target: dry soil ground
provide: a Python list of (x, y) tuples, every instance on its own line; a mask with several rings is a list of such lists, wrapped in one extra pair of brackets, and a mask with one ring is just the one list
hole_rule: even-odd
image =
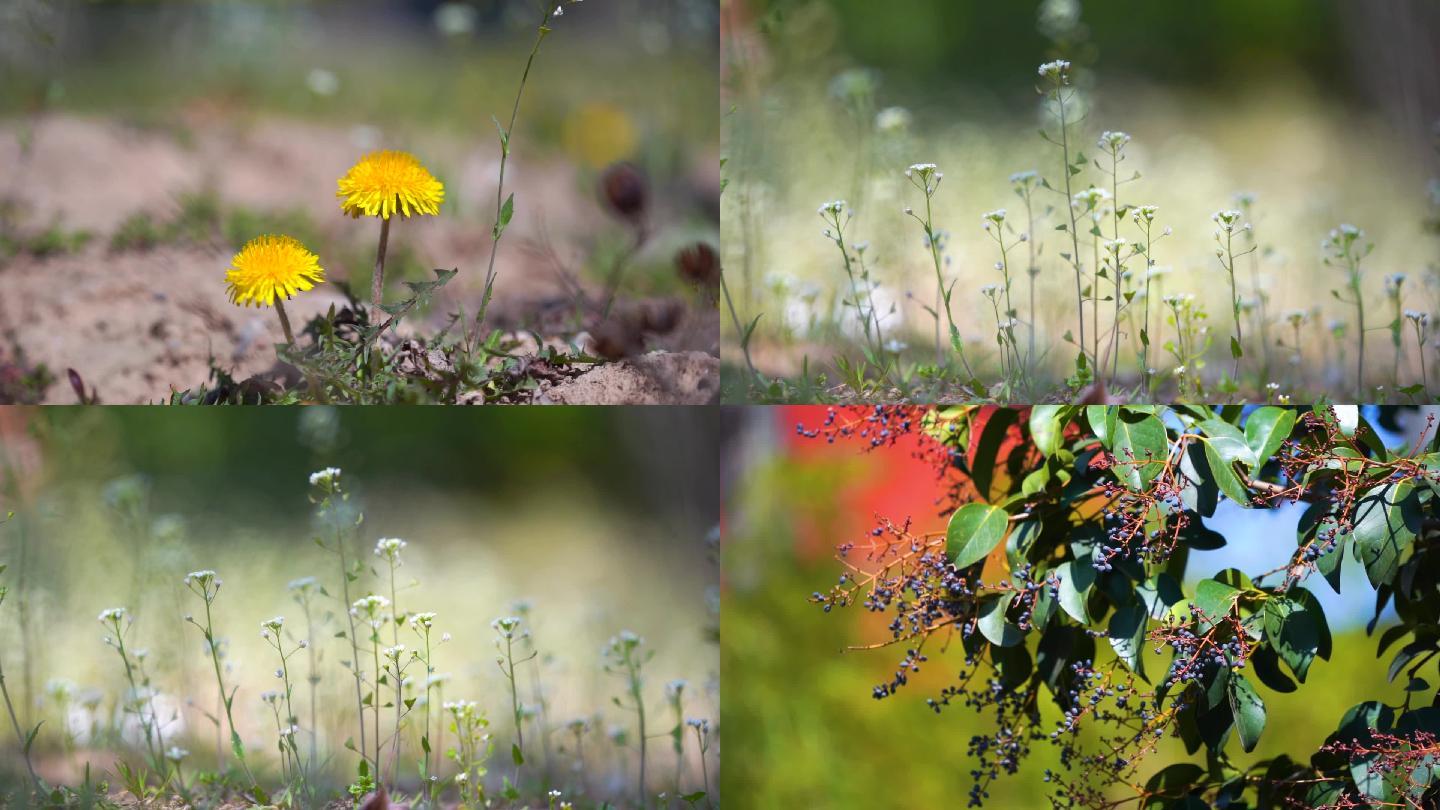
[[(187, 111), (180, 127), (143, 127), (108, 119), (50, 115), (28, 122), (0, 121), (0, 193), (24, 232), (54, 225), (95, 234), (80, 252), (42, 257), (20, 255), (0, 267), (0, 361), (19, 350), (30, 363), (43, 363), (62, 379), (44, 393), (48, 403), (73, 403), (76, 398), (63, 373), (73, 367), (107, 404), (156, 402), (206, 381), (211, 356), (239, 379), (271, 368), (280, 331), (272, 311), (234, 307), (226, 299), (222, 280), (235, 244), (178, 242), (145, 250), (110, 250), (110, 237), (128, 216), (143, 210), (162, 220), (175, 216), (181, 194), (212, 188), (222, 204), (261, 212), (304, 211), (326, 239), (354, 246), (342, 256), (321, 256), (330, 278), (356, 277), (363, 289), (370, 272), (360, 259), (376, 237), (376, 223), (341, 216), (334, 195), (335, 181), (362, 152), (380, 146), (373, 131), (282, 120), (237, 118), (199, 109)], [(543, 312), (567, 309), (568, 296), (559, 267), (576, 268), (599, 234), (618, 227), (576, 183), (574, 169), (561, 161), (531, 160), (518, 149), (507, 170), (507, 191), (515, 191), (517, 211), (498, 256), (499, 277), (488, 325), (543, 328)], [(406, 244), (426, 267), (459, 268), (460, 275), (435, 302), (429, 322), (406, 326), (430, 332), (460, 307), (474, 314), (489, 252), (498, 151), (490, 140), (467, 143), (438, 136), (404, 146), (420, 154), (448, 180), (444, 215), (403, 221), (391, 228), (391, 250)], [(601, 365), (570, 379), (547, 382), (535, 400), (572, 403), (694, 403), (711, 401), (718, 393), (718, 312), (699, 298), (687, 302), (675, 328), (648, 338), (640, 354), (620, 362)], [(344, 299), (328, 285), (290, 302), (291, 321), (300, 322)], [(686, 196), (718, 195), (718, 175), (699, 166), (676, 184)], [(679, 243), (660, 239), (648, 249), (673, 254)], [(656, 205), (657, 232), (665, 233), (665, 210)]]

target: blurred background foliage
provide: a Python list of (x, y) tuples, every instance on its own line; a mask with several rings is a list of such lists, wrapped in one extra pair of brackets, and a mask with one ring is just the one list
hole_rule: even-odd
[[(0, 88), (0, 116), (42, 108), (115, 114), (161, 126), (179, 109), (198, 103), (341, 122), (363, 120), (429, 130), (438, 126), (491, 141), (494, 133), (491, 117), (508, 111), (540, 14), (534, 0), (475, 0), (466, 3), (429, 0), (281, 0), (162, 2), (115, 0), (16, 0), (3, 12), (0, 54), (8, 73)], [(534, 141), (600, 164), (630, 156), (640, 139), (714, 141), (718, 112), (705, 94), (686, 91), (697, 83), (714, 83), (716, 8), (706, 0), (620, 0), (594, 12), (581, 5), (555, 21), (554, 28), (566, 27), (562, 41), (551, 40), (545, 54), (546, 69), (533, 75), (525, 125), (515, 142)], [(662, 58), (667, 71), (642, 70)]]
[[(687, 716), (718, 718), (717, 576), (710, 544), (717, 512), (717, 415), (700, 409), (567, 408), (534, 410), (351, 408), (177, 410), (142, 408), (0, 408), (0, 509), (17, 513), (0, 531), (0, 551), (10, 592), (0, 629), (7, 681), (26, 726), (44, 720), (35, 748), (42, 777), (74, 784), (87, 761), (100, 773), (113, 769), (112, 739), (93, 730), (110, 722), (124, 672), (94, 619), (101, 609), (125, 605), (137, 619), (126, 645), (149, 648), (164, 714), (179, 713), (165, 736), (195, 755), (189, 769), (214, 767), (214, 728), (200, 713), (216, 694), (198, 632), (180, 619), (200, 605), (180, 584), (185, 572), (212, 567), (224, 580), (215, 615), (238, 692), (235, 719), (251, 750), (273, 755), (273, 723), (259, 695), (276, 687), (274, 653), (259, 637), (259, 621), (286, 615), (286, 630), (304, 638), (303, 617), (286, 584), (309, 575), (338, 595), (338, 561), (315, 544), (308, 474), (327, 465), (341, 467), (364, 520), (350, 550), (371, 568), (376, 537), (404, 537), (398, 601), (403, 611), (435, 610), (435, 629), (454, 636), (435, 650), (438, 671), (450, 675), (444, 699), (476, 699), (489, 716), (498, 752), (510, 749), (509, 694), (494, 662), (492, 619), (527, 601), (540, 663), (522, 678), (522, 700), (535, 707), (540, 683), (547, 703), (525, 734), (534, 775), (542, 769), (571, 796), (578, 781), (592, 797), (625, 795), (634, 782), (633, 718), (609, 703), (623, 684), (599, 668), (604, 641), (625, 628), (643, 636), (656, 657), (646, 668), (646, 695), (654, 729), (670, 730), (664, 683), (685, 678)], [(340, 746), (354, 732), (354, 688), (343, 665), (339, 602), (321, 596), (317, 602), (321, 746), (331, 778), (353, 777), (354, 762)], [(585, 771), (577, 774), (573, 734), (562, 727), (573, 719), (587, 719)], [(649, 756), (653, 774), (669, 775), (676, 765), (668, 744), (654, 743)], [(141, 518), (130, 522), (111, 506), (123, 491), (140, 492)], [(692, 733), (684, 771), (687, 788), (702, 779)], [(367, 573), (351, 588), (359, 594), (383, 587), (385, 571)], [(308, 727), (304, 680), (297, 687), (297, 709)], [(508, 754), (492, 762), (492, 773), (510, 772)], [(21, 766), (13, 747), (2, 746), (9, 766)], [(139, 743), (133, 720), (123, 739)], [(628, 744), (611, 739), (628, 728)], [(404, 744), (418, 753), (418, 735)]]
[[(896, 695), (878, 702), (871, 688), (892, 678), (904, 648), (852, 651), (846, 648), (888, 638), (887, 617), (856, 606), (827, 613), (807, 601), (811, 592), (828, 590), (843, 569), (833, 558), (835, 545), (858, 540), (881, 518), (912, 521), (915, 532), (943, 530), (948, 517), (937, 510), (946, 490), (932, 465), (914, 455), (919, 445), (912, 440), (867, 453), (858, 441), (797, 438), (797, 423), (813, 429), (824, 420), (825, 408), (727, 408), (723, 459), (722, 666), (727, 675), (723, 716), (733, 743), (725, 759), (724, 785), (757, 808), (826, 807), (960, 807), (973, 780), (967, 747), (971, 736), (991, 727), (993, 718), (957, 704), (938, 716), (924, 702), (954, 680), (946, 660), (961, 653), (931, 651), (930, 660)], [(1238, 766), (1284, 752), (1303, 759), (1325, 741), (1347, 709), (1363, 700), (1401, 701), (1405, 685), (1386, 680), (1387, 662), (1374, 654), (1377, 637), (1365, 634), (1375, 595), (1363, 577), (1342, 583), (1343, 602), (1322, 582), (1312, 583), (1335, 634), (1332, 660), (1315, 662), (1306, 684), (1285, 695), (1256, 684), (1268, 712), (1267, 729), (1254, 752), (1245, 755), (1234, 742), (1227, 751)], [(1244, 519), (1216, 514), (1229, 545), (1191, 559), (1189, 578), (1274, 555), (1289, 542), (1272, 521), (1247, 510)], [(987, 807), (1049, 807), (1043, 770), (1061, 767), (1057, 749), (1037, 740), (1018, 774), (993, 781)], [(1175, 761), (1192, 761), (1178, 740), (1168, 739), (1146, 763), (1147, 775)], [(1169, 658), (1146, 645), (1147, 671), (1162, 672)], [(1053, 706), (1041, 701), (1045, 723), (1060, 719)], [(1424, 418), (1405, 423), (1417, 432)], [(1373, 423), (1390, 420), (1372, 412)]]
[[(1001, 98), (1018, 98), (1017, 110), (1029, 99), (1019, 92), (1031, 88), (1036, 57), (1052, 47), (1036, 2), (998, 3), (908, 0), (885, 4), (846, 0), (820, 4), (798, 0), (761, 0), (753, 5), (771, 34), (787, 42), (776, 62), (789, 66), (842, 55), (882, 71), (898, 91), (937, 91), (957, 84), (993, 88)], [(1345, 64), (1335, 56), (1342, 46), (1339, 0), (1277, 0), (1259, 4), (1236, 0), (1219, 0), (1202, 5), (1127, 2), (1084, 4), (1083, 15), (1089, 49), (1102, 55), (1107, 72), (1142, 72), (1151, 80), (1217, 90), (1266, 66), (1289, 65), (1323, 80), (1345, 80)]]

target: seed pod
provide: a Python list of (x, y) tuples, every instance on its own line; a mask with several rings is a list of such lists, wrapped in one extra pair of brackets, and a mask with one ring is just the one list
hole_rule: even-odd
[(718, 286), (720, 269), (718, 254), (712, 246), (705, 242), (698, 242), (680, 250), (676, 256), (676, 266), (682, 278), (694, 285), (707, 288)]
[(631, 163), (619, 162), (608, 167), (600, 178), (600, 190), (603, 201), (610, 210), (619, 217), (633, 223), (638, 223), (645, 213), (648, 197), (648, 184), (642, 172)]

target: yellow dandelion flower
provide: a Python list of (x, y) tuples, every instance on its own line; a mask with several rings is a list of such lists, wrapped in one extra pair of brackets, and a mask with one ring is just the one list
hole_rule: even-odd
[(282, 235), (262, 235), (249, 241), (234, 258), (226, 276), (226, 283), (231, 301), (237, 305), (279, 306), (282, 299), (293, 297), (296, 293), (308, 290), (324, 280), (324, 272), (318, 263), (318, 257), (309, 251), (296, 239)]
[(414, 156), (405, 152), (384, 150), (368, 154), (353, 166), (338, 182), (337, 196), (341, 201), (342, 211), (354, 217), (375, 215), (387, 221), (396, 211), (406, 217), (422, 214), (436, 215), (444, 197), (444, 186)]

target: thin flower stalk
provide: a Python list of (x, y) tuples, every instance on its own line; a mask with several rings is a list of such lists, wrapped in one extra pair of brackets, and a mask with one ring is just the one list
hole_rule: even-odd
[(186, 621), (194, 625), (202, 632), (210, 655), (230, 734), (231, 748), (255, 791), (260, 792), (259, 784), (247, 762), (243, 743), (234, 723), (233, 714), (234, 693), (227, 690), (221, 666), (217, 640), (214, 633), (213, 614), (213, 603), (223, 583), (212, 569), (189, 573), (184, 579), (184, 584), (201, 599), (205, 608), (205, 620), (203, 625), (190, 615), (185, 616)]
[[(349, 499), (343, 487), (342, 473), (338, 468), (330, 467), (313, 473), (308, 480), (317, 493), (310, 498), (317, 505), (316, 513), (331, 529), (331, 545), (321, 545), (336, 554), (339, 562), (341, 587), (340, 596), (342, 608), (347, 620), (346, 639), (351, 647), (351, 658), (347, 663), (355, 684), (357, 715), (359, 730), (359, 752), (365, 759), (369, 757), (365, 716), (363, 675), (359, 665), (360, 646), (355, 614), (351, 610), (351, 583), (359, 578), (358, 570), (352, 573), (351, 562), (347, 556), (347, 527), (336, 511), (339, 504)], [(372, 771), (378, 774), (378, 761), (371, 760)]]

